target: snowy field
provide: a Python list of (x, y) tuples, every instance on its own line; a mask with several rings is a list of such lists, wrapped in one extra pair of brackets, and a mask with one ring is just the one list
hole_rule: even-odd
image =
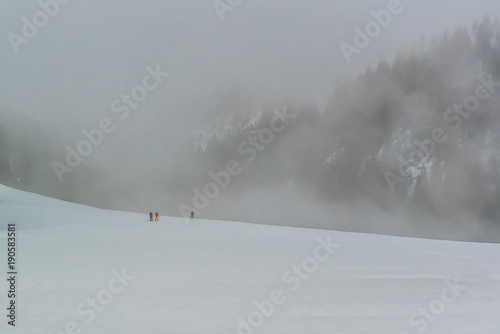
[[(500, 245), (441, 241), (246, 224), (233, 222), (194, 220), (189, 225), (179, 218), (160, 217), (160, 222), (149, 222), (146, 212), (140, 214), (108, 211), (60, 201), (0, 186), (0, 302), (2, 306), (0, 333), (94, 333), (231, 334), (236, 333), (287, 334), (368, 333), (372, 334), (455, 333), (500, 334)], [(9, 289), (7, 261), (7, 225), (16, 223), (16, 270), (15, 327), (8, 325)]]

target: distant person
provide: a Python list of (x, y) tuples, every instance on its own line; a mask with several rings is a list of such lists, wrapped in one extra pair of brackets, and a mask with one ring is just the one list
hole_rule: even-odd
[(159, 221), (159, 215), (157, 211), (155, 214), (155, 221)]
[(191, 216), (191, 219), (193, 219), (195, 212), (193, 211), (190, 212)]
[(153, 221), (153, 213), (151, 212), (149, 213), (150, 221)]

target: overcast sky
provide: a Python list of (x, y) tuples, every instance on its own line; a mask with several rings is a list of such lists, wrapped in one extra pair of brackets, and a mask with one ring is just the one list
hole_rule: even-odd
[[(168, 144), (170, 140), (210, 122), (209, 112), (228, 107), (230, 99), (241, 99), (248, 109), (260, 104), (277, 105), (288, 101), (305, 102), (320, 107), (326, 103), (337, 80), (354, 75), (383, 59), (390, 60), (398, 49), (405, 45), (411, 45), (423, 35), (431, 36), (462, 25), (469, 25), (487, 15), (500, 17), (500, 2), (496, 0), (401, 1), (398, 15), (393, 15), (389, 24), (348, 62), (339, 47), (342, 42), (354, 45), (355, 27), (365, 30), (365, 25), (374, 19), (371, 12), (385, 11), (394, 0), (329, 1), (325, 0), (262, 0), (244, 1), (224, 12), (217, 11), (212, 0), (151, 0), (147, 1), (101, 0), (68, 0), (14, 1), (0, 0), (0, 53), (0, 107), (8, 112), (26, 115), (42, 126), (45, 131), (57, 136), (59, 147), (52, 148), (62, 161), (66, 155), (66, 145), (74, 148), (84, 138), (81, 131), (95, 129), (104, 118), (112, 119), (115, 129), (84, 163), (105, 171), (117, 179), (120, 172), (133, 177), (153, 171), (144, 171), (143, 162), (154, 160), (158, 168), (175, 158), (169, 155)], [(122, 94), (130, 95), (136, 87), (144, 85), (144, 78), (156, 70), (169, 76), (161, 76), (158, 85), (150, 78), (147, 84), (156, 86), (128, 115), (112, 111), (125, 108)], [(39, 27), (35, 35), (30, 26), (37, 23)], [(42, 7), (48, 8), (52, 16), (43, 13)], [(228, 0), (218, 1), (229, 6)]]
[(36, 1), (16, 1), (0, 0), (1, 61), (0, 66), (0, 105), (31, 116), (44, 124), (50, 123), (68, 134), (95, 123), (110, 112), (110, 103), (142, 82), (146, 66), (158, 66), (171, 75), (137, 109), (142, 117), (167, 121), (177, 115), (203, 112), (204, 107), (210, 105), (218, 93), (240, 88), (256, 100), (279, 99), (285, 96), (321, 103), (327, 99), (337, 78), (355, 73), (384, 57), (389, 59), (404, 42), (411, 43), (423, 34), (438, 33), (458, 25), (468, 25), (487, 14), (500, 17), (500, 2), (496, 0), (401, 1), (402, 10), (372, 43), (348, 65), (338, 45), (342, 42), (353, 43), (355, 25), (361, 27), (371, 20), (370, 12), (387, 8), (388, 1), (368, 0), (343, 1), (311, 0), (260, 0), (244, 1), (232, 11), (224, 12), (224, 21), (220, 20), (211, 0), (172, 1), (168, 0), (129, 1), (117, 0), (73, 0), (61, 7), (27, 44), (20, 44), (17, 55), (8, 37), (9, 32), (22, 36), (23, 16), (33, 23), (33, 16), (41, 10)]
[[(108, 208), (149, 211), (152, 206), (163, 209), (162, 205), (176, 203), (164, 193), (166, 166), (182, 159), (184, 144), (172, 145), (176, 138), (210, 123), (214, 111), (223, 110), (233, 113), (261, 106), (299, 105), (304, 102), (319, 108), (327, 103), (337, 81), (353, 76), (384, 59), (390, 62), (398, 49), (413, 45), (423, 36), (431, 37), (460, 26), (468, 27), (485, 16), (500, 17), (500, 0), (403, 0), (387, 25), (348, 62), (341, 50), (341, 43), (355, 44), (355, 28), (363, 29), (373, 20), (372, 13), (384, 11), (398, 0), (363, 0), (345, 1), (323, 0), (221, 0), (219, 13), (214, 6), (214, 0), (70, 0), (43, 0), (37, 1), (0, 0), (0, 116), (11, 113), (27, 116), (55, 138), (49, 149), (59, 162), (65, 163), (67, 146), (74, 149), (85, 139), (81, 131), (94, 129), (107, 117), (116, 128), (83, 162), (84, 167), (64, 176), (70, 183), (58, 183), (60, 189), (69, 190), (71, 200)], [(148, 96), (128, 108), (123, 97), (142, 90)], [(199, 166), (180, 167), (186, 179), (180, 187), (192, 189), (191, 172)], [(247, 198), (267, 198), (258, 191), (239, 198), (239, 206), (248, 206)], [(225, 212), (229, 202), (222, 201), (220, 212)], [(42, 6), (52, 14), (43, 14)], [(34, 22), (40, 26), (33, 32)]]

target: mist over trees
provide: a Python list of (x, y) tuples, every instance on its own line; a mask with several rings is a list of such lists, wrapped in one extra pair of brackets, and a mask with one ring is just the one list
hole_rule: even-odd
[(346, 193), (379, 198), (390, 189), (383, 176), (385, 172), (392, 171), (393, 175), (402, 176), (397, 167), (403, 162), (408, 160), (411, 153), (417, 149), (416, 140), (421, 142), (432, 138), (432, 131), (437, 128), (442, 129), (448, 139), (443, 143), (435, 143), (435, 152), (418, 163), (412, 165), (412, 175), (398, 181), (393, 190), (396, 196), (412, 204), (421, 206), (438, 214), (456, 214), (463, 211), (472, 211), (484, 218), (499, 219), (495, 203), (499, 203), (498, 175), (500, 91), (498, 86), (470, 112), (463, 110), (463, 116), (458, 117), (458, 112), (449, 113), (454, 106), (467, 104), (482, 85), (490, 76), (497, 84), (500, 80), (500, 45), (498, 20), (493, 23), (486, 17), (481, 23), (475, 24), (471, 32), (461, 28), (429, 41), (423, 39), (409, 51), (398, 53), (392, 66), (382, 62), (375, 70), (369, 70), (356, 79), (338, 86), (320, 125), (330, 130), (340, 138), (335, 143), (341, 150), (341, 158), (332, 163), (329, 169), (331, 175), (328, 187), (331, 194)]
[(50, 190), (58, 188), (46, 176), (53, 172), (50, 167), (51, 159), (51, 147), (53, 143), (46, 131), (33, 121), (28, 118), (17, 115), (11, 112), (5, 107), (0, 110), (0, 183), (9, 186), (25, 190), (39, 192), (52, 195), (57, 194)]
[[(461, 113), (449, 112), (475, 94), (484, 81), (500, 82), (500, 27), (498, 21), (485, 18), (469, 30), (461, 27), (437, 37), (422, 38), (411, 47), (400, 51), (391, 63), (384, 62), (356, 77), (337, 82), (327, 106), (305, 104), (292, 98), (269, 103), (260, 103), (233, 89), (221, 95), (220, 102), (207, 108), (198, 118), (194, 118), (190, 131), (174, 129), (157, 158), (149, 162), (148, 173), (124, 174), (89, 163), (81, 166), (59, 184), (50, 163), (61, 156), (55, 148), (60, 140), (57, 130), (46, 132), (23, 120), (6, 122), (7, 112), (0, 114), (0, 183), (90, 205), (130, 211), (146, 211), (153, 204), (165, 215), (178, 216), (180, 202), (193, 206), (194, 188), (200, 190), (212, 180), (208, 172), (223, 171), (229, 161), (236, 159), (243, 169), (199, 214), (202, 218), (228, 219), (273, 224), (328, 228), (395, 234), (432, 236), (467, 239), (469, 231), (459, 235), (450, 235), (449, 230), (458, 226), (441, 219), (429, 234), (414, 224), (425, 224), (410, 217), (456, 217), (465, 215), (500, 226), (500, 84), (471, 112), (464, 112), (462, 118), (453, 118)], [(274, 132), (270, 143), (254, 146), (256, 158), (249, 160), (250, 138), (258, 138), (276, 116), (276, 111), (295, 115), (281, 132)], [(434, 143), (433, 153), (413, 163), (404, 175), (398, 169), (419, 146), (415, 143), (431, 140), (435, 129), (442, 129), (447, 138), (443, 143)], [(350, 220), (346, 211), (362, 212), (367, 205), (384, 213), (365, 220), (362, 215)], [(387, 224), (385, 217), (411, 211), (406, 222)], [(480, 239), (488, 234), (486, 229), (470, 237)], [(106, 186), (96, 186), (97, 181), (106, 178)], [(391, 175), (396, 181), (391, 185), (386, 175)]]
[[(311, 195), (323, 201), (334, 203), (364, 200), (389, 211), (395, 207), (404, 207), (440, 216), (458, 216), (465, 212), (483, 219), (498, 222), (500, 197), (499, 179), (500, 147), (499, 129), (500, 87), (496, 86), (495, 92), (483, 92), (487, 95), (472, 112), (462, 111), (464, 117), (454, 111), (454, 106), (470, 102), (478, 88), (484, 91), (483, 82), (500, 82), (500, 38), (498, 21), (492, 22), (486, 17), (482, 22), (475, 24), (470, 32), (463, 27), (430, 39), (423, 38), (411, 48), (400, 52), (392, 64), (384, 62), (353, 79), (338, 83), (326, 108), (303, 106), (285, 101), (284, 105), (298, 115), (283, 136), (279, 135), (237, 180), (239, 192), (251, 192), (253, 188), (279, 188), (286, 192), (296, 191), (298, 203), (302, 198), (307, 202)], [(258, 125), (247, 130), (221, 136), (223, 123), (206, 142), (205, 151), (194, 154), (195, 165), (204, 167), (195, 184), (203, 185), (207, 170), (222, 170), (221, 163), (237, 156), (237, 147), (250, 133), (256, 133), (267, 126), (268, 120), (264, 118)], [(418, 148), (415, 141), (424, 142), (433, 138), (433, 129), (442, 129), (447, 139), (442, 143), (434, 143), (433, 153), (411, 165), (411, 176), (401, 175), (397, 167), (410, 159), (410, 154)], [(391, 186), (386, 176), (388, 171), (400, 179)], [(275, 204), (273, 200), (266, 198), (267, 212), (272, 211)], [(263, 115), (273, 115), (269, 107)], [(180, 180), (189, 176), (181, 174)]]

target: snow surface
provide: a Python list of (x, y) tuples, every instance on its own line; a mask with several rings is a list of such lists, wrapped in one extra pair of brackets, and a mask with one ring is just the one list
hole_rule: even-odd
[[(317, 230), (257, 225), (196, 219), (189, 225), (181, 218), (160, 217), (160, 222), (150, 222), (146, 214), (107, 211), (52, 199), (0, 186), (0, 305), (0, 333), (203, 333), (207, 334), (258, 333), (266, 334), (362, 333), (406, 334), (421, 333), (500, 333), (500, 245), (441, 241)], [(18, 289), (16, 327), (7, 326), (6, 231), (8, 222), (16, 222), (18, 232)], [(270, 300), (273, 293), (276, 304), (267, 303), (270, 316), (261, 316), (253, 301)], [(134, 277), (121, 285), (115, 278), (123, 270)], [(331, 255), (322, 245), (330, 241), (336, 245)], [(308, 274), (303, 267), (300, 275), (292, 271), (294, 265), (306, 266)], [(90, 298), (96, 299), (98, 313), (87, 303)], [(458, 285), (454, 294), (450, 285)]]

